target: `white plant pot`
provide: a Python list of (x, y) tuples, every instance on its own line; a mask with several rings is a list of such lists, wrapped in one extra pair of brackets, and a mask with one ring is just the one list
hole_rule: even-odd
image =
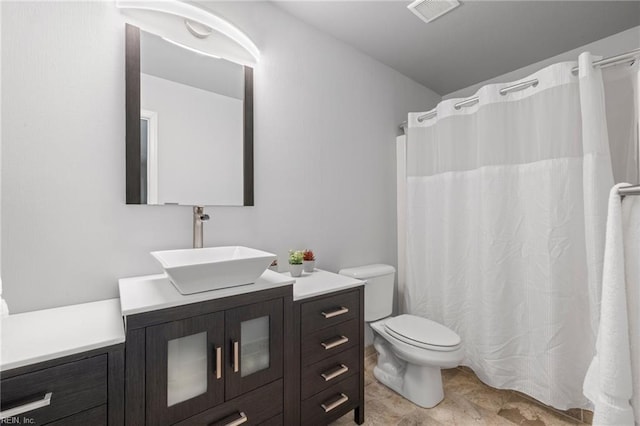
[(303, 268), (303, 264), (289, 264), (289, 269), (292, 277), (300, 277), (302, 274)]
[(303, 266), (304, 272), (310, 273), (314, 272), (315, 264), (315, 260), (311, 261), (303, 261)]

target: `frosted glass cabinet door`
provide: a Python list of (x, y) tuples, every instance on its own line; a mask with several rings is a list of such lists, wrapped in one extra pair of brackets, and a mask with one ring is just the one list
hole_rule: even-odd
[(276, 299), (267, 302), (245, 306), (226, 311), (225, 316), (227, 340), (230, 346), (230, 361), (227, 365), (226, 398), (229, 399), (268, 383), (282, 376), (283, 366), (283, 306), (282, 299)]
[(245, 377), (255, 373), (269, 368), (270, 362), (270, 355), (269, 346), (270, 336), (269, 332), (270, 320), (270, 316), (266, 315), (261, 317), (248, 320), (241, 322), (241, 337), (239, 351), (240, 377)]
[(199, 333), (173, 339), (168, 341), (167, 364), (167, 406), (171, 407), (176, 404), (206, 393), (208, 385), (207, 380), (208, 373), (207, 368), (207, 333), (204, 331)]
[(224, 314), (220, 312), (167, 323), (147, 328), (146, 345), (147, 418), (150, 424), (169, 424), (182, 420), (190, 415), (204, 410), (224, 401), (223, 355), (224, 351)]

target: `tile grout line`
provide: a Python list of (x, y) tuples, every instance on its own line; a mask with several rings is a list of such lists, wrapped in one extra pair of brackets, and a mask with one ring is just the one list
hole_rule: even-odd
[[(556, 416), (557, 419), (573, 424), (585, 425), (584, 419), (586, 418), (585, 411), (589, 410), (577, 409), (574, 416), (551, 407), (547, 406), (534, 398), (515, 390), (494, 388), (483, 383), (471, 369), (467, 367), (461, 366), (454, 369), (453, 375), (463, 373), (467, 378), (472, 376), (481, 384), (488, 389), (505, 392), (506, 400), (497, 405), (503, 406), (497, 410), (499, 412), (509, 403), (516, 403), (520, 401), (531, 404), (532, 409), (541, 414), (545, 412), (552, 416)], [(372, 345), (365, 349), (365, 368), (372, 376), (372, 372), (377, 360), (377, 355)], [(401, 424), (411, 424), (416, 421), (412, 416), (416, 415), (412, 410), (403, 415), (400, 419), (390, 424), (394, 424), (398, 426)], [(364, 389), (375, 389), (369, 386), (379, 382), (375, 379), (366, 384)], [(514, 424), (519, 424), (509, 417), (501, 416), (504, 420)], [(475, 406), (474, 401), (467, 401), (471, 404)], [(492, 414), (499, 415), (497, 412), (493, 413), (491, 409)], [(535, 414), (539, 419), (539, 414)]]
[[(588, 424), (584, 422), (584, 412), (589, 410), (580, 409), (580, 418), (574, 417), (561, 410), (555, 408), (547, 405), (528, 395), (521, 392), (510, 389), (504, 389), (494, 388), (488, 385), (481, 381), (484, 385), (489, 387), (493, 389), (501, 390), (509, 392), (511, 395), (520, 397), (525, 399), (539, 407), (546, 410), (554, 412), (556, 414), (573, 421), (577, 421), (581, 424)], [(475, 376), (477, 379), (477, 375), (468, 367), (464, 366), (455, 367), (462, 373)]]

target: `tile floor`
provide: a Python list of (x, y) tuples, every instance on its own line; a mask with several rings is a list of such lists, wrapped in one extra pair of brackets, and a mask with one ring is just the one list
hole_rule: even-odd
[[(445, 393), (445, 399), (433, 409), (423, 409), (411, 403), (378, 382), (373, 375), (372, 371), (376, 361), (376, 354), (368, 349), (365, 365), (365, 425), (396, 426), (426, 425), (463, 426), (469, 425), (508, 426), (520, 425), (527, 426), (550, 426), (581, 425), (590, 423), (590, 411), (572, 410), (568, 412), (559, 412), (517, 392), (492, 388), (484, 384), (467, 368), (443, 370), (443, 381)], [(353, 411), (331, 424), (337, 426), (353, 424)]]

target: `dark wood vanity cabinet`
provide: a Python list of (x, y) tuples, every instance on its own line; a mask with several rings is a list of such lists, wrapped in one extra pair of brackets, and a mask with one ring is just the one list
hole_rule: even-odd
[(2, 414), (1, 424), (64, 425), (121, 426), (124, 421), (124, 344), (120, 344), (4, 371), (0, 375), (0, 408)]
[(296, 367), (301, 373), (294, 383), (298, 397), (295, 416), (303, 426), (326, 425), (354, 409), (354, 421), (358, 424), (364, 423), (364, 286), (297, 301), (294, 305), (295, 331), (297, 337), (295, 351)]
[(286, 424), (290, 415), (285, 407), (285, 381), (294, 376), (286, 367), (291, 351), (285, 351), (284, 335), (291, 335), (292, 315), (292, 294), (291, 285), (272, 289), (127, 316), (126, 391), (126, 425), (179, 425), (258, 424)]
[[(147, 424), (173, 424), (193, 414), (224, 402), (225, 394), (225, 386), (221, 370), (223, 361), (221, 350), (225, 343), (224, 326), (224, 311), (151, 326), (146, 329), (146, 374)], [(199, 363), (203, 370), (194, 374), (200, 374), (196, 381), (202, 393), (195, 396), (181, 396), (170, 392), (171, 381), (178, 379), (169, 373), (170, 365), (169, 344), (179, 344), (179, 339), (195, 339), (201, 338), (200, 345), (203, 353), (193, 355), (202, 359), (193, 358), (192, 363)], [(174, 401), (183, 397), (186, 399), (178, 404)]]

